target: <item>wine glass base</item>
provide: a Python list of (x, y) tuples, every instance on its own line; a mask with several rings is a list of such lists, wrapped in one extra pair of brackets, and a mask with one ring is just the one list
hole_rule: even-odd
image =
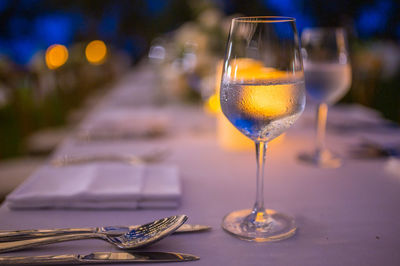
[(294, 235), (297, 229), (293, 218), (289, 216), (270, 209), (266, 209), (266, 215), (262, 217), (255, 215), (255, 222), (248, 222), (249, 218), (253, 214), (251, 209), (246, 209), (244, 210), (235, 211), (225, 216), (222, 223), (222, 228), (230, 234), (243, 240), (259, 242), (276, 241), (282, 240), (290, 237)]
[(303, 153), (298, 156), (298, 159), (303, 162), (322, 168), (339, 168), (342, 164), (341, 158), (333, 154), (329, 151), (325, 150), (321, 152), (307, 153)]

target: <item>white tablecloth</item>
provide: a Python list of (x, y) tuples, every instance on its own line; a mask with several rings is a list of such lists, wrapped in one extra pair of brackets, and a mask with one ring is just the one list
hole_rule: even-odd
[[(346, 151), (350, 144), (357, 143), (362, 136), (387, 141), (400, 141), (400, 133), (356, 131), (343, 134), (328, 134), (329, 147), (346, 157), (343, 166), (338, 169), (318, 169), (298, 162), (295, 157), (300, 151), (311, 150), (313, 146), (313, 127), (308, 124), (307, 115), (290, 130), (282, 142), (270, 146), (267, 156), (265, 179), (265, 207), (279, 210), (295, 217), (299, 229), (295, 236), (287, 240), (271, 243), (255, 243), (239, 240), (224, 232), (220, 226), (223, 215), (233, 210), (251, 207), (255, 198), (255, 157), (253, 151), (237, 152), (228, 152), (220, 148), (216, 140), (215, 119), (204, 114), (200, 107), (167, 107), (174, 116), (175, 133), (167, 137), (150, 140), (136, 140), (92, 142), (78, 142), (70, 137), (56, 152), (54, 156), (70, 153), (87, 153), (91, 151), (142, 152), (163, 147), (170, 152), (165, 161), (179, 165), (183, 184), (182, 206), (175, 210), (94, 211), (52, 210), (10, 211), (4, 204), (0, 209), (0, 230), (17, 229), (139, 224), (158, 218), (181, 213), (189, 216), (188, 223), (209, 225), (213, 227), (212, 231), (204, 233), (173, 235), (150, 247), (151, 251), (172, 251), (199, 255), (201, 259), (190, 264), (197, 265), (400, 265), (400, 179), (383, 172), (386, 159), (360, 160), (349, 158)], [(128, 75), (93, 111), (92, 116), (98, 111), (121, 106), (137, 106), (152, 99), (145, 91), (153, 85), (154, 77), (146, 68), (140, 68)], [(85, 254), (95, 251), (117, 251), (114, 247), (100, 240), (84, 240), (58, 244), (29, 250), (10, 253), (3, 255)], [(140, 97), (147, 98), (140, 102)]]

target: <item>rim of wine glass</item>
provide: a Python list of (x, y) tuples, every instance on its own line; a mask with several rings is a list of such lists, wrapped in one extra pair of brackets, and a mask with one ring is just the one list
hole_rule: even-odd
[(233, 21), (241, 22), (258, 23), (266, 22), (267, 23), (271, 23), (290, 22), (294, 22), (297, 20), (293, 17), (279, 16), (241, 16), (243, 17), (239, 17), (233, 18)]

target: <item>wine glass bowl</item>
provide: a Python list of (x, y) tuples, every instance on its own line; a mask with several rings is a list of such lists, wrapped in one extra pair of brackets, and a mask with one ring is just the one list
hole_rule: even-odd
[(228, 232), (242, 239), (254, 241), (274, 241), (284, 239), (293, 235), (297, 229), (293, 218), (277, 211), (264, 208), (263, 197), (263, 177), (265, 156), (267, 143), (278, 136), (290, 127), (300, 117), (305, 105), (305, 90), (303, 69), (299, 41), (295, 24), (295, 19), (286, 17), (242, 17), (233, 19), (228, 39), (221, 82), (220, 99), (222, 112), (239, 131), (255, 142), (257, 161), (257, 178), (256, 201), (252, 209), (235, 211), (225, 216), (223, 220), (222, 227)]

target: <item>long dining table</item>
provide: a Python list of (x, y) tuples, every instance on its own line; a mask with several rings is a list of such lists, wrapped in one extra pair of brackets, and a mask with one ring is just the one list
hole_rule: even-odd
[[(364, 159), (349, 156), (349, 149), (364, 139), (386, 142), (400, 142), (400, 132), (396, 127), (379, 130), (379, 126), (361, 129), (353, 128), (352, 117), (364, 116), (369, 119), (378, 115), (374, 111), (356, 106), (332, 109), (329, 117), (331, 124), (345, 121), (349, 129), (340, 131), (328, 126), (327, 144), (343, 158), (343, 165), (336, 169), (322, 169), (300, 162), (297, 157), (300, 152), (310, 150), (314, 147), (313, 110), (307, 110), (293, 128), (289, 129), (282, 140), (271, 144), (268, 149), (265, 173), (265, 186), (264, 195), (266, 207), (278, 210), (291, 215), (295, 218), (298, 229), (293, 237), (279, 242), (249, 242), (238, 239), (225, 232), (221, 227), (222, 217), (231, 211), (252, 207), (255, 199), (255, 155), (253, 150), (232, 151), (222, 148), (218, 142), (215, 116), (205, 113), (202, 107), (184, 104), (157, 105), (157, 76), (148, 64), (142, 64), (131, 71), (100, 99), (83, 119), (82, 124), (89, 123), (98, 113), (119, 108), (152, 108), (164, 110), (169, 117), (171, 132), (164, 137), (148, 139), (119, 139), (96, 141), (82, 141), (71, 136), (62, 143), (49, 159), (68, 154), (84, 154), (90, 152), (132, 152), (149, 151), (162, 148), (168, 152), (163, 163), (178, 165), (182, 184), (182, 199), (179, 207), (175, 209), (107, 209), (101, 210), (75, 209), (43, 209), (11, 210), (5, 201), (0, 208), (0, 230), (89, 227), (100, 226), (141, 224), (160, 218), (177, 214), (186, 214), (189, 218), (187, 223), (208, 225), (212, 227), (210, 231), (186, 234), (172, 235), (145, 249), (151, 251), (166, 251), (187, 253), (199, 256), (200, 260), (186, 263), (196, 265), (400, 265), (400, 176), (386, 171), (389, 159), (384, 157)], [(85, 254), (102, 251), (118, 251), (115, 247), (103, 241), (95, 240), (82, 240), (60, 243), (31, 249), (5, 253), (0, 256), (16, 256), (70, 254)]]

